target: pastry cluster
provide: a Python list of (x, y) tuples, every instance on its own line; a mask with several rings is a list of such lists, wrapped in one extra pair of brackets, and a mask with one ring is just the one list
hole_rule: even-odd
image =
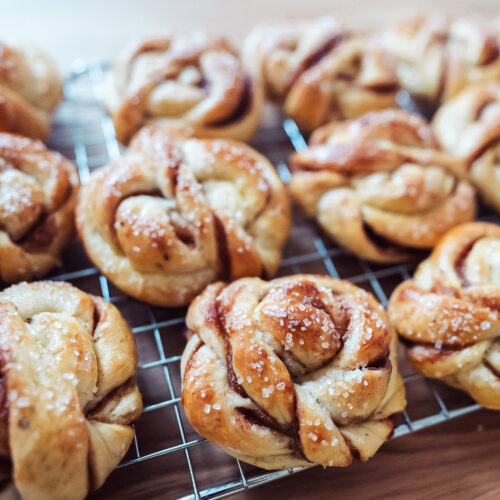
[(404, 410), (405, 402), (403, 383), (398, 371), (396, 356), (397, 337), (387, 323), (385, 311), (370, 294), (346, 282), (313, 275), (297, 275), (267, 282), (256, 278), (241, 279), (230, 284), (220, 282), (209, 286), (191, 305), (186, 316), (190, 338), (182, 358), (183, 389), (182, 400), (188, 418), (196, 430), (235, 457), (266, 469), (278, 469), (315, 464), (326, 466), (348, 466), (355, 456), (367, 461), (392, 432), (391, 414)]
[(247, 36), (243, 49), (243, 61), (253, 75), (263, 83), (268, 97), (282, 104), (285, 112), (304, 130), (310, 131), (329, 121), (356, 118), (367, 112), (395, 107), (398, 90), (406, 90), (416, 99), (419, 106), (431, 112), (472, 83), (500, 81), (500, 31), (495, 24), (477, 16), (422, 15), (406, 19), (386, 30), (369, 34), (356, 32), (337, 20), (327, 16), (309, 20), (296, 20), (267, 23), (257, 27)]
[[(89, 257), (103, 275), (130, 297), (163, 307), (189, 306), (186, 318), (188, 341), (182, 357), (182, 403), (193, 428), (234, 457), (268, 470), (312, 465), (347, 466), (357, 457), (366, 462), (393, 433), (392, 415), (405, 409), (405, 392), (397, 361), (397, 333), (415, 370), (466, 392), (485, 408), (500, 409), (500, 226), (476, 221), (476, 190), (483, 201), (500, 211), (500, 29), (480, 18), (427, 16), (414, 17), (378, 34), (359, 33), (330, 17), (269, 23), (256, 27), (246, 38), (241, 57), (226, 39), (197, 30), (144, 39), (127, 46), (107, 76), (104, 103), (113, 120), (118, 141), (129, 147), (119, 159), (93, 172), (81, 190), (76, 170), (67, 159), (38, 142), (49, 138), (51, 116), (61, 97), (61, 83), (51, 60), (37, 49), (0, 45), (0, 278), (4, 284), (42, 278), (58, 263), (76, 228)], [(124, 456), (134, 437), (133, 424), (143, 409), (136, 381), (137, 355), (133, 335), (117, 308), (103, 300), (62, 282), (19, 283), (0, 292), (0, 454), (3, 458), (0, 478), (11, 495), (26, 498), (82, 498), (101, 485)], [(272, 164), (246, 143), (259, 125), (265, 96), (280, 105), (302, 130), (312, 132), (308, 146), (290, 156), (290, 195), (329, 237), (360, 258), (382, 263), (402, 262), (433, 248), (411, 279), (399, 285), (391, 297), (388, 314), (372, 295), (347, 282), (322, 276), (302, 274), (274, 279), (291, 225), (290, 196)], [(412, 96), (420, 114), (397, 108), (401, 90)]]

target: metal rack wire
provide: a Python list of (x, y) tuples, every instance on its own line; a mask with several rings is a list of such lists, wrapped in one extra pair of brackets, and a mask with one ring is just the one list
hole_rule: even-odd
[[(141, 479), (146, 470), (149, 480), (154, 475), (156, 487), (167, 496), (188, 499), (216, 499), (293, 474), (302, 469), (268, 472), (241, 463), (225, 454), (196, 434), (185, 417), (180, 401), (181, 385), (179, 366), (183, 345), (184, 309), (170, 309), (151, 307), (127, 297), (106, 280), (87, 259), (80, 244), (76, 243), (65, 254), (63, 265), (49, 278), (70, 281), (87, 292), (101, 295), (119, 308), (131, 326), (137, 342), (139, 354), (138, 382), (144, 398), (144, 416), (137, 422), (135, 441), (124, 461), (112, 475), (98, 496), (113, 492), (121, 483), (139, 481), (136, 491), (140, 497)], [(59, 151), (77, 164), (82, 183), (86, 182), (91, 171), (119, 157), (121, 148), (116, 140), (112, 121), (102, 110), (100, 104), (105, 64), (78, 62), (65, 85), (65, 99), (57, 114), (50, 147)], [(298, 273), (321, 273), (348, 280), (372, 292), (385, 306), (394, 287), (412, 274), (415, 263), (392, 265), (374, 265), (358, 259), (329, 241), (313, 223), (298, 211), (294, 215), (294, 224), (278, 275)], [(465, 395), (428, 380), (413, 372), (401, 355), (400, 368), (405, 380), (408, 402), (406, 411), (396, 418), (395, 438), (474, 411), (480, 408)], [(252, 144), (275, 164), (283, 181), (288, 182), (290, 174), (286, 162), (290, 153), (305, 146), (305, 139), (292, 121), (286, 120), (275, 125), (262, 127)], [(500, 222), (500, 218), (482, 208), (480, 218)], [(147, 461), (147, 469), (140, 468)]]

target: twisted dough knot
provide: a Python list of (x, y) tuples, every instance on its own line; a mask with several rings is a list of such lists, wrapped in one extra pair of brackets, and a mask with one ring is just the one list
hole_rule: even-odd
[(413, 279), (402, 283), (394, 292), (390, 302), (389, 313), (392, 324), (408, 345), (408, 356), (415, 369), (427, 376), (437, 378), (450, 385), (468, 392), (480, 405), (500, 410), (500, 260), (500, 227), (492, 224), (482, 223), (468, 223), (453, 229), (443, 238), (430, 257), (419, 266)]
[(353, 118), (371, 110), (378, 110), (394, 106), (397, 89), (397, 79), (391, 65), (375, 39), (355, 35), (333, 19), (327, 16), (311, 21), (289, 21), (262, 25), (253, 30), (248, 36), (243, 49), (243, 59), (246, 65), (265, 85), (270, 96), (283, 102), (286, 113), (294, 119), (304, 129), (311, 130), (332, 119)]
[(107, 103), (112, 115), (118, 139), (126, 145), (138, 129), (146, 123), (159, 122), (174, 127), (189, 126), (196, 136), (249, 140), (259, 123), (263, 102), (262, 88), (255, 84), (244, 70), (234, 50), (225, 39), (212, 37), (202, 32), (193, 32), (183, 35), (152, 38), (134, 42), (125, 49), (110, 76), (107, 95)]
[(10, 47), (0, 42), (0, 131), (17, 133), (37, 139), (47, 140), (50, 132), (50, 116), (60, 101), (62, 94), (62, 84), (56, 68), (51, 59), (43, 52), (33, 47), (19, 48)]
[(231, 284), (217, 283), (210, 286), (191, 304), (187, 316), (187, 324), (192, 334), (182, 358), (183, 388), (182, 399), (189, 421), (199, 433), (223, 447), (230, 455), (263, 468), (272, 469), (317, 464), (347, 466), (357, 454), (363, 461), (371, 457), (391, 433), (393, 426), (389, 416), (405, 407), (404, 388), (397, 369), (396, 337), (388, 327), (384, 310), (371, 295), (346, 282), (310, 275), (297, 275), (268, 282), (255, 278), (241, 279)]
[(0, 133), (0, 278), (10, 283), (42, 276), (52, 267), (58, 263), (61, 251), (73, 235), (74, 227), (73, 219), (79, 185), (78, 176), (72, 164), (60, 154), (49, 151), (42, 143), (18, 136)]
[(105, 275), (128, 294), (158, 305), (185, 305), (208, 284), (218, 279), (232, 279), (244, 276), (273, 275), (279, 264), (282, 246), (289, 232), (290, 220), (289, 202), (285, 189), (271, 164), (262, 156), (244, 144), (229, 141), (188, 139), (166, 133), (160, 129), (144, 128), (133, 141), (129, 152), (117, 162), (94, 173), (88, 185), (83, 188), (77, 216), (77, 224), (88, 254)]
[(500, 38), (497, 30), (484, 19), (472, 16), (462, 17), (445, 17), (435, 16), (417, 16), (403, 21), (383, 35), (383, 45), (395, 59), (400, 85), (411, 93), (422, 97), (434, 105), (444, 102), (472, 83), (482, 81), (498, 81), (500, 77)]
[(433, 247), (444, 233), (451, 227), (474, 218), (475, 208), (474, 190), (464, 178), (465, 172), (460, 161), (438, 149), (429, 126), (417, 116), (396, 109), (375, 113), (370, 113), (356, 120), (331, 124), (317, 130), (312, 136), (309, 148), (291, 156), (292, 179), (290, 187), (292, 194), (310, 216), (315, 216), (328, 235), (361, 257), (381, 262), (393, 262), (407, 259), (415, 249)]
[(13, 286), (0, 293), (0, 336), (2, 413), (0, 419), (0, 454), (12, 460), (14, 484), (23, 499), (84, 498), (89, 490), (98, 488), (125, 454), (134, 436), (131, 422), (139, 416), (142, 408), (141, 398), (133, 378), (136, 370), (137, 358), (133, 337), (127, 325), (116, 308), (99, 297), (87, 295), (67, 283), (38, 282)]
[(433, 121), (433, 125), (436, 136), (445, 149), (465, 160), (469, 173), (469, 178), (475, 186), (484, 200), (493, 207), (500, 211), (500, 85), (496, 83), (481, 83), (466, 89), (439, 109)]

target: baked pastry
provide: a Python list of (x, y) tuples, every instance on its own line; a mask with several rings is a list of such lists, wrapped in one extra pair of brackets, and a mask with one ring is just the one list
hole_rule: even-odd
[(418, 249), (432, 248), (447, 230), (460, 223), (473, 220), (476, 206), (474, 189), (467, 181), (462, 163), (450, 155), (439, 150), (429, 125), (416, 115), (399, 110), (388, 110), (367, 114), (359, 119), (326, 125), (313, 134), (308, 148), (291, 156), (292, 177), (290, 188), (293, 196), (309, 216), (315, 217), (328, 235), (360, 257), (379, 262), (394, 262), (406, 260)]
[(146, 127), (133, 139), (128, 153), (116, 162), (93, 173), (89, 183), (83, 187), (77, 212), (77, 227), (88, 254), (100, 270), (116, 285), (130, 295), (153, 304), (167, 306), (186, 305), (210, 283), (219, 279), (233, 279), (245, 276), (270, 276), (277, 270), (283, 245), (289, 233), (290, 221), (289, 199), (284, 187), (272, 166), (264, 157), (245, 144), (232, 141), (187, 138), (155, 127)]
[(0, 43), (0, 132), (10, 132), (46, 141), (50, 133), (51, 114), (59, 103), (62, 96), (62, 83), (56, 67), (47, 54), (34, 47), (15, 47)]
[(263, 103), (263, 93), (261, 87), (255, 83), (245, 71), (236, 53), (227, 40), (197, 31), (184, 34), (172, 35), (135, 41), (125, 48), (109, 76), (106, 94), (106, 104), (112, 115), (118, 140), (126, 145), (142, 125), (159, 123), (174, 128), (187, 127), (198, 137), (228, 138), (245, 141), (249, 140), (260, 122)]
[(296, 20), (265, 24), (257, 27), (248, 35), (243, 48), (243, 61), (255, 77), (264, 83), (268, 96), (282, 103), (285, 111), (303, 129), (312, 130), (332, 119), (343, 119), (357, 117), (368, 111), (394, 107), (398, 88), (395, 70), (375, 38), (353, 33), (334, 19), (327, 16), (309, 21)]
[(433, 126), (437, 138), (444, 148), (450, 152), (462, 158), (466, 163), (470, 179), (485, 202), (500, 211), (500, 83), (482, 83), (468, 88), (442, 106), (434, 117)]
[(416, 370), (429, 377), (436, 378), (451, 386), (468, 392), (479, 404), (492, 409), (500, 409), (500, 260), (500, 225), (476, 222), (458, 226), (446, 234), (432, 253), (418, 268), (413, 278), (401, 284), (394, 292), (390, 300), (389, 311), (390, 320), (407, 346), (408, 358)]
[(347, 466), (355, 456), (368, 461), (391, 433), (394, 426), (389, 416), (405, 408), (404, 386), (398, 371), (396, 355), (397, 340), (394, 332), (388, 327), (385, 312), (380, 304), (368, 293), (347, 282), (314, 275), (296, 275), (267, 282), (254, 278), (245, 278), (229, 284), (219, 282), (209, 286), (191, 305), (187, 314), (187, 324), (191, 337), (182, 356), (181, 367), (183, 382), (182, 400), (188, 419), (198, 432), (236, 458), (266, 469), (278, 469), (315, 464), (326, 466)]
[(99, 297), (88, 295), (67, 283), (46, 281), (12, 286), (0, 293), (0, 353), (2, 361), (0, 383), (2, 410), (0, 417), (0, 456), (12, 462), (12, 487), (24, 499), (62, 498), (83, 499), (89, 490), (97, 489), (124, 456), (134, 436), (131, 424), (141, 413), (142, 403), (140, 394), (134, 380), (137, 362), (136, 348), (129, 328), (116, 308)]
[(41, 142), (11, 134), (0, 133), (0, 279), (9, 283), (40, 278), (59, 262), (61, 251), (73, 236), (74, 230), (74, 212), (76, 204), (79, 183), (77, 171), (68, 160), (58, 153), (48, 150)]
[(396, 61), (398, 78), (402, 87), (435, 107), (446, 101), (470, 84), (481, 81), (500, 81), (500, 32), (484, 19), (477, 16), (461, 16), (422, 15), (403, 20), (383, 35), (384, 46)]

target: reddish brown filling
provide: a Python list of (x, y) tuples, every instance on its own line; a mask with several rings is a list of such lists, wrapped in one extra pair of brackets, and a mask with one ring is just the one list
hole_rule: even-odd
[(367, 87), (370, 91), (374, 93), (383, 95), (384, 94), (390, 94), (394, 93), (398, 90), (399, 86), (395, 83), (385, 83), (383, 84), (374, 84)]
[(58, 206), (54, 208), (54, 212), (48, 213), (42, 212), (36, 221), (32, 226), (16, 243), (23, 248), (23, 251), (35, 253), (42, 250), (51, 244), (58, 230), (55, 220), (54, 213), (67, 202), (73, 192), (73, 187), (69, 183), (62, 201)]
[(32, 227), (17, 243), (20, 246), (27, 252), (36, 252), (49, 246), (56, 234), (58, 229), (55, 222), (53, 214), (42, 214), (36, 223)]
[(195, 238), (191, 231), (187, 227), (179, 225), (174, 220), (170, 220), (170, 224), (171, 224), (173, 228), (177, 238), (185, 245), (190, 248), (194, 248), (196, 244)]
[(0, 494), (10, 483), (12, 479), (12, 464), (10, 459), (6, 457), (0, 457)]
[(370, 225), (363, 221), (363, 229), (366, 235), (371, 242), (381, 251), (390, 255), (396, 255), (402, 252), (405, 253), (415, 253), (418, 251), (414, 248), (410, 247), (406, 247), (390, 240), (390, 239), (378, 234)]
[(487, 53), (487, 57), (481, 62), (480, 66), (486, 66), (491, 64), (495, 62), (499, 59), (500, 55), (500, 49), (496, 40), (490, 36), (486, 41), (487, 47), (485, 51)]
[[(406, 347), (409, 358), (419, 362), (426, 360), (434, 362), (444, 359), (461, 350), (463, 347), (455, 346), (447, 346), (443, 345), (437, 348), (434, 343), (420, 341), (416, 342), (402, 336), (401, 332), (397, 332), (401, 343)], [(426, 347), (425, 353), (414, 350), (418, 347)]]
[(351, 36), (346, 33), (335, 35), (335, 36), (328, 40), (320, 47), (306, 58), (305, 58), (291, 79), (286, 93), (288, 93), (293, 86), (303, 73), (318, 63), (322, 59), (339, 46)]
[[(303, 452), (298, 433), (297, 423), (292, 424), (296, 427), (284, 427), (274, 418), (252, 401), (252, 408), (237, 408), (249, 422), (276, 430), (290, 437), (290, 441), (293, 450), (298, 457), (307, 460)], [(232, 349), (228, 334), (224, 325), (224, 310), (217, 301), (212, 312), (214, 317), (213, 317), (224, 341), (226, 357), (227, 380), (229, 387), (241, 397), (251, 399), (238, 381), (237, 377), (234, 370)]]
[(475, 151), (473, 153), (469, 158), (467, 165), (468, 168), (470, 169), (475, 161), (479, 159), (485, 152), (491, 148), (495, 148), (496, 146), (500, 144), (500, 137), (496, 137), (488, 141), (483, 144)]
[(6, 378), (3, 372), (0, 376), (0, 425), (7, 418), (8, 410), (8, 399), (6, 382)]
[(218, 279), (225, 281), (229, 281), (232, 275), (231, 256), (229, 251), (226, 231), (224, 225), (218, 216), (213, 212), (213, 221), (216, 240), (218, 256), (217, 273)]
[(244, 89), (241, 97), (237, 107), (233, 111), (232, 113), (225, 118), (221, 120), (210, 123), (211, 126), (216, 127), (221, 127), (226, 126), (241, 120), (248, 114), (252, 106), (253, 102), (253, 86), (252, 81), (249, 76), (245, 75), (244, 85)]
[(483, 361), (485, 365), (496, 377), (500, 378), (500, 371), (495, 367), (489, 363), (487, 359), (484, 359)]
[(120, 401), (123, 397), (135, 384), (135, 379), (132, 377), (121, 385), (113, 389), (100, 400), (97, 405), (85, 408), (85, 415), (92, 420), (110, 424), (117, 423), (112, 416), (107, 417), (105, 416), (101, 416), (98, 418), (92, 415), (98, 413), (110, 403), (114, 401)]
[(454, 264), (454, 268), (461, 281), (462, 287), (466, 288), (470, 286), (470, 284), (467, 279), (465, 275), (465, 261), (474, 246), (482, 237), (479, 237), (474, 240), (464, 247), (461, 252), (458, 256)]

